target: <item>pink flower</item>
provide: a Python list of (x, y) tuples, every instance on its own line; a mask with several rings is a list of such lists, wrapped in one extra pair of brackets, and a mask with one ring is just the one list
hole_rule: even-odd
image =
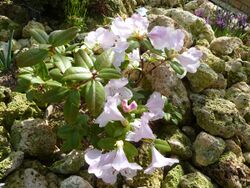
[(127, 113), (131, 112), (132, 111), (137, 109), (137, 105), (136, 101), (131, 102), (128, 106), (128, 100), (124, 99), (123, 99), (121, 103), (123, 111)]
[(200, 65), (200, 61), (199, 61), (203, 54), (200, 50), (197, 50), (194, 46), (187, 51), (183, 53), (176, 58), (184, 68), (187, 72), (194, 73), (198, 70), (197, 69)]
[(157, 26), (155, 26), (148, 35), (151, 42), (155, 49), (164, 50), (164, 48), (168, 48), (166, 49), (171, 50), (179, 51), (183, 48), (185, 35), (180, 29), (175, 29), (171, 27)]
[(99, 124), (99, 127), (103, 127), (107, 125), (108, 122), (115, 121), (124, 121), (125, 119), (117, 107), (118, 106), (120, 102), (120, 98), (118, 94), (117, 94), (113, 96), (108, 96), (107, 98), (107, 102), (105, 103), (104, 110), (97, 118), (95, 121), (95, 123)]
[(90, 48), (94, 48), (97, 44), (98, 45), (102, 48), (105, 49), (111, 48), (115, 43), (116, 37), (113, 33), (108, 30), (101, 27), (102, 28), (99, 28), (95, 31), (89, 32), (87, 36), (85, 38), (85, 42)]
[(154, 115), (151, 120), (153, 120), (162, 119), (164, 115), (165, 114), (163, 110), (165, 102), (162, 98), (162, 95), (158, 92), (153, 92), (148, 100), (146, 105), (150, 113), (152, 113)]
[(99, 150), (95, 149), (89, 149), (86, 151), (85, 158), (86, 163), (89, 164), (88, 172), (94, 174), (95, 174), (96, 177), (101, 178), (104, 182), (108, 183), (113, 184), (116, 182), (117, 174), (120, 173), (127, 178), (131, 179), (132, 178), (136, 175), (137, 171), (142, 169), (142, 167), (135, 163), (130, 163), (127, 159), (123, 149), (123, 141), (117, 141), (116, 146), (117, 144), (117, 150), (116, 150), (103, 154)]
[(152, 148), (152, 161), (150, 165), (148, 167), (144, 172), (147, 174), (151, 174), (155, 169), (156, 168), (160, 168), (166, 166), (172, 166), (174, 164), (179, 162), (179, 160), (178, 159), (166, 158), (162, 155), (161, 154), (159, 151), (158, 152), (154, 146)]
[(155, 139), (155, 137), (149, 125), (149, 121), (154, 115), (151, 113), (143, 113), (143, 114), (140, 120), (136, 119), (132, 124), (134, 130), (133, 131), (129, 131), (126, 136), (126, 140), (129, 141), (137, 142), (144, 138), (145, 139)]

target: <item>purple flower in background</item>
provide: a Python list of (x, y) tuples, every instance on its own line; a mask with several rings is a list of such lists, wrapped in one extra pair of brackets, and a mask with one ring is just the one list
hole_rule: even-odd
[(195, 13), (195, 15), (199, 17), (204, 18), (204, 12), (205, 12), (204, 8), (200, 8), (196, 9), (194, 13)]
[(156, 168), (160, 168), (166, 166), (172, 166), (174, 164), (179, 162), (179, 160), (178, 159), (166, 158), (158, 151), (157, 151), (155, 147), (153, 145), (152, 150), (152, 161), (151, 163), (148, 167), (144, 172), (147, 174), (151, 174), (155, 169)]
[(238, 22), (238, 26), (242, 28), (245, 28), (247, 24), (247, 16), (242, 14), (238, 14), (237, 16)]

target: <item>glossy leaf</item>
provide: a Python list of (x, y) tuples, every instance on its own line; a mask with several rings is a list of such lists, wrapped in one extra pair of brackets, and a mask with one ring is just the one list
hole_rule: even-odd
[(124, 142), (124, 144), (123, 148), (126, 155), (129, 161), (132, 161), (134, 157), (138, 155), (138, 151), (134, 145), (128, 142)]
[(50, 34), (49, 39), (48, 39), (50, 44), (55, 47), (67, 44), (68, 43), (73, 40), (76, 36), (78, 34), (79, 30), (77, 27), (72, 27), (70, 28), (69, 28), (65, 30), (59, 30), (55, 31)]
[(43, 61), (48, 55), (48, 51), (47, 49), (33, 48), (32, 48), (18, 55), (16, 59), (17, 65), (20, 67), (25, 67), (32, 66), (39, 63), (43, 62)]
[(106, 78), (106, 80), (115, 79), (121, 78), (121, 75), (116, 69), (112, 68), (105, 68), (101, 70), (100, 69), (98, 76), (99, 77), (105, 80)]
[(64, 87), (57, 87), (53, 88), (46, 92), (43, 96), (43, 101), (47, 103), (54, 103), (63, 101), (64, 97), (65, 99), (67, 95), (68, 97), (68, 92), (69, 92), (68, 88)]
[(49, 37), (45, 31), (40, 29), (31, 29), (30, 32), (31, 36), (39, 43), (42, 44), (46, 44), (48, 43), (48, 39)]
[(116, 142), (116, 139), (112, 138), (102, 138), (102, 140), (101, 138), (97, 144), (99, 148), (100, 147), (101, 149), (108, 150), (113, 150)]
[(49, 71), (49, 75), (50, 75), (52, 79), (59, 81), (61, 81), (63, 77), (63, 75), (60, 70), (61, 69), (55, 68)]
[(64, 74), (63, 79), (64, 80), (66, 81), (71, 80), (82, 81), (91, 79), (93, 76), (91, 72), (87, 69), (82, 67), (71, 67), (69, 68), (68, 68)]
[(184, 74), (184, 69), (182, 65), (176, 61), (171, 61), (170, 64), (173, 69), (177, 74), (182, 75)]
[(103, 53), (98, 56), (97, 57), (95, 62), (94, 65), (97, 71), (98, 70), (102, 70), (103, 68), (107, 68), (111, 67), (114, 60), (114, 51), (111, 49), (104, 51)]
[(74, 56), (75, 66), (80, 66), (84, 68), (91, 69), (89, 68), (93, 67), (93, 62), (92, 60), (84, 49), (79, 49), (75, 54), (74, 52)]
[(162, 152), (160, 153), (166, 153), (171, 151), (171, 148), (167, 141), (159, 139), (155, 139), (154, 143), (156, 148), (160, 151)]
[(70, 90), (69, 94), (68, 95), (67, 99), (64, 105), (64, 119), (70, 124), (74, 123), (77, 119), (77, 117), (79, 113), (80, 101), (80, 94), (78, 90)]
[(71, 57), (67, 57), (60, 54), (56, 54), (52, 57), (53, 59), (53, 61), (57, 68), (59, 68), (59, 70), (63, 73), (70, 67), (72, 66), (71, 61), (72, 63), (72, 59)]
[(85, 98), (87, 105), (87, 106), (89, 110), (94, 116), (98, 115), (101, 111), (104, 105), (105, 98), (105, 94), (103, 85), (98, 81), (94, 80), (93, 80), (86, 85), (85, 94)]

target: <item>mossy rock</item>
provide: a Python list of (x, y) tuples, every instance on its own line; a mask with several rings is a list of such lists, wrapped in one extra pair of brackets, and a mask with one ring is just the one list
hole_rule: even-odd
[(182, 176), (184, 176), (184, 171), (181, 165), (177, 164), (179, 165), (177, 165), (170, 170), (168, 172), (164, 179), (162, 184), (162, 188), (178, 188), (179, 186), (180, 181)]
[(9, 155), (11, 151), (11, 146), (8, 139), (9, 137), (8, 133), (7, 132), (2, 125), (1, 127), (0, 125), (0, 161), (1, 161)]

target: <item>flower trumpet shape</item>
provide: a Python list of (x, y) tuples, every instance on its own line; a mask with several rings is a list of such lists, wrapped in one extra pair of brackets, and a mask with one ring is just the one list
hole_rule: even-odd
[(144, 172), (147, 174), (151, 174), (156, 168), (160, 168), (166, 166), (172, 166), (174, 164), (179, 162), (179, 160), (178, 159), (166, 158), (158, 151), (157, 151), (155, 147), (153, 145), (152, 150), (152, 161), (150, 165), (148, 167)]
[(113, 184), (116, 182), (117, 174), (121, 173), (124, 176), (129, 179), (133, 178), (137, 173), (137, 170), (141, 170), (143, 168), (142, 167), (135, 163), (131, 163), (128, 161), (123, 149), (123, 141), (117, 141), (117, 150), (114, 150), (110, 152), (103, 154), (99, 150), (95, 149), (88, 149), (85, 155), (85, 160), (89, 165), (88, 172), (91, 173), (95, 174), (96, 177), (101, 178), (104, 182), (108, 183)]
[(95, 122), (95, 123), (99, 124), (99, 127), (103, 127), (107, 125), (108, 122), (115, 121), (124, 121), (125, 119), (117, 107), (118, 106), (120, 102), (119, 95), (117, 94), (111, 97), (112, 96), (109, 96), (107, 98), (107, 102), (105, 103), (104, 110), (97, 118)]
[(155, 120), (162, 119), (164, 115), (164, 111), (163, 110), (165, 101), (163, 100), (162, 95), (158, 92), (153, 92), (148, 100), (146, 105), (150, 113), (152, 113), (154, 115), (151, 120)]

